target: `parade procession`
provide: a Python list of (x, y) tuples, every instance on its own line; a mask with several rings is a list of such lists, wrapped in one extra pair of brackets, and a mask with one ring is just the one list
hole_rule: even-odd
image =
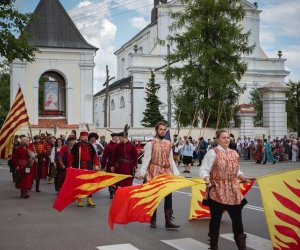
[(300, 1), (288, 0), (284, 1), (208, 0), (8, 0), (0, 2), (0, 170), (0, 250), (34, 249), (85, 250), (206, 250), (300, 250), (300, 119), (299, 22)]

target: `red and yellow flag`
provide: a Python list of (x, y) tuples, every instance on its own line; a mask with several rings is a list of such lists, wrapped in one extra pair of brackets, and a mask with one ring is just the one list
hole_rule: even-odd
[[(192, 186), (192, 195), (191, 200), (190, 211), (189, 220), (191, 220), (209, 217), (211, 216), (210, 214), (209, 207), (204, 205), (202, 205), (202, 201), (205, 194), (206, 189), (206, 185), (200, 184), (198, 185)], [(241, 191), (243, 195), (245, 195), (253, 185), (254, 181), (250, 181), (252, 182), (246, 183), (244, 182), (240, 184)], [(200, 180), (202, 179), (196, 178), (192, 178), (195, 180)]]
[(24, 98), (20, 86), (17, 93), (17, 94), (12, 105), (6, 118), (0, 131), (0, 158), (3, 159), (8, 157), (10, 149), (11, 144), (10, 143), (11, 139), (15, 134), (18, 130), (21, 127), (29, 125), (29, 118), (28, 116)]
[(168, 175), (161, 175), (156, 177), (152, 180), (144, 184), (135, 186), (121, 188), (117, 190), (109, 212), (109, 224), (112, 230), (114, 224), (126, 224), (133, 221), (140, 222), (150, 222), (153, 214), (157, 208), (160, 202), (164, 197), (173, 192), (180, 189), (192, 186), (198, 184), (191, 179), (187, 179), (183, 177)]
[(257, 178), (260, 189), (261, 195), (270, 236), (274, 250), (296, 250), (300, 249), (300, 169), (281, 172), (270, 175)]
[(131, 176), (127, 175), (123, 175), (112, 173), (102, 172), (98, 172), (80, 169), (70, 168), (66, 168), (66, 178), (62, 187), (58, 194), (58, 195), (52, 207), (60, 212), (71, 203), (79, 198), (83, 198), (88, 196), (102, 189), (122, 180)]

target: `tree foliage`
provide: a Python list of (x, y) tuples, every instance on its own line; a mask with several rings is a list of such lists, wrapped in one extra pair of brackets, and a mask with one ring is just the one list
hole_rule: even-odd
[(10, 108), (10, 74), (5, 72), (0, 74), (0, 128), (1, 128), (5, 120), (7, 115)]
[(259, 90), (255, 89), (250, 92), (251, 99), (250, 103), (254, 105), (254, 108), (257, 113), (256, 117), (254, 119), (254, 126), (260, 127), (263, 126), (263, 109), (262, 94)]
[(0, 56), (6, 58), (9, 63), (16, 59), (31, 61), (34, 59), (34, 53), (36, 50), (34, 47), (28, 44), (28, 40), (30, 36), (30, 34), (24, 30), (29, 21), (33, 18), (33, 14), (23, 14), (18, 11), (14, 6), (15, 0), (1, 0), (0, 5), (0, 35), (1, 39), (0, 48)]
[(297, 131), (298, 132), (298, 136), (300, 136), (300, 82), (294, 82), (290, 81), (287, 85), (290, 89), (287, 95), (288, 101), (287, 99), (287, 104), (286, 108), (287, 114), (288, 128), (293, 131)]
[(146, 99), (145, 97), (146, 105), (146, 109), (143, 113), (144, 116), (141, 122), (143, 126), (148, 127), (154, 127), (158, 121), (165, 121), (160, 111), (160, 107), (162, 104), (157, 95), (158, 92), (160, 88), (159, 84), (155, 84), (155, 76), (152, 70), (151, 72), (151, 76), (149, 80), (149, 82), (146, 88)]
[(248, 39), (250, 32), (244, 33), (241, 23), (245, 15), (245, 11), (239, 0), (180, 0), (187, 7), (182, 11), (177, 12), (170, 14), (174, 21), (170, 28), (173, 32), (168, 38), (170, 43), (175, 45), (174, 51), (172, 51), (167, 59), (171, 62), (181, 61), (184, 65), (176, 66), (171, 66), (166, 72), (166, 77), (180, 81), (181, 85), (175, 94), (175, 103), (177, 111), (181, 113), (179, 122), (183, 124), (192, 124), (195, 108), (199, 108), (199, 114), (204, 126), (209, 115), (208, 126), (216, 126), (219, 120), (219, 127), (227, 125), (232, 115), (233, 108), (244, 88), (238, 84), (247, 69), (247, 65), (241, 58), (246, 54), (251, 53), (255, 45), (249, 46)]

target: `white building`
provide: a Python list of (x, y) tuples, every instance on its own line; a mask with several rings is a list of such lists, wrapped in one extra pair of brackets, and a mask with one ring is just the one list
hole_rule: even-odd
[[(163, 44), (158, 41), (163, 40), (167, 41), (169, 30), (172, 20), (169, 15), (170, 11), (174, 12), (183, 9), (184, 5), (180, 4), (178, 0), (164, 1), (154, 0), (154, 7), (152, 11), (151, 23), (130, 40), (124, 44), (114, 53), (117, 57), (117, 81), (111, 85), (109, 93), (110, 107), (110, 115), (108, 125), (111, 127), (123, 127), (124, 123), (129, 123), (133, 127), (142, 127), (141, 122), (146, 105), (145, 100), (145, 93), (143, 89), (135, 89), (133, 92), (134, 107), (133, 118), (133, 124), (131, 120), (130, 89), (126, 89), (122, 88), (130, 83), (129, 79), (132, 79), (133, 87), (145, 87), (149, 80), (150, 76), (150, 70), (161, 67), (166, 64), (165, 57), (167, 53), (167, 44)], [(260, 87), (271, 82), (279, 82), (284, 83), (284, 79), (290, 73), (285, 70), (284, 63), (286, 59), (280, 58), (268, 58), (260, 46), (259, 32), (260, 18), (261, 11), (254, 5), (244, 0), (243, 4), (246, 11), (246, 15), (243, 21), (245, 31), (251, 30), (251, 34), (249, 40), (250, 45), (256, 44), (254, 51), (243, 59), (248, 63), (248, 69), (240, 82), (241, 86), (245, 85), (247, 89), (244, 94), (240, 97), (240, 104), (245, 103), (249, 103), (249, 93), (251, 89)], [(105, 91), (103, 90), (94, 96), (94, 119), (99, 127), (103, 127)], [(160, 100), (165, 104), (163, 108), (162, 112), (166, 117), (167, 109), (167, 99), (166, 82), (162, 73), (166, 69), (162, 69), (155, 72), (156, 78), (156, 82), (161, 85), (159, 96)], [(173, 81), (171, 83), (173, 90), (179, 83)], [(176, 125), (173, 120), (172, 126)]]
[(25, 100), (31, 125), (33, 128), (42, 129), (52, 128), (55, 126), (59, 129), (76, 129), (87, 123), (93, 126), (93, 80), (94, 58), (97, 48), (91, 45), (84, 39), (59, 1), (60, 0), (40, 0), (40, 1), (34, 12), (37, 17), (26, 28), (28, 32), (32, 35), (30, 43), (39, 49), (35, 54), (35, 61), (31, 62), (14, 61), (11, 66), (11, 85), (10, 100), (13, 101), (20, 84)]

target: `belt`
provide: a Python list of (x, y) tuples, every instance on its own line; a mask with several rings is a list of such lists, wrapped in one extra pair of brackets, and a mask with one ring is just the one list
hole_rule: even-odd
[(227, 179), (225, 176), (225, 178), (223, 177), (213, 177), (210, 179), (215, 180), (227, 180), (232, 181), (238, 178), (237, 177), (236, 175), (228, 175)]
[(127, 163), (131, 163), (133, 161), (126, 159), (121, 159), (123, 158), (119, 159), (118, 158), (117, 162)]

